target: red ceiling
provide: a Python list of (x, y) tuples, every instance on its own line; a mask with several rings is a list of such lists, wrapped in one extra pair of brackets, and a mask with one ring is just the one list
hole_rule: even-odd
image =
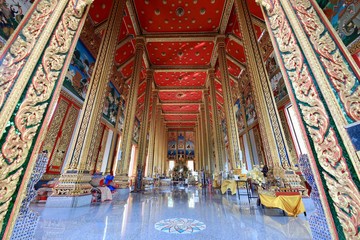
[(139, 0), (134, 2), (140, 24), (144, 32), (213, 32), (217, 31), (222, 16), (225, 0), (212, 0), (208, 1), (198, 0)]
[(246, 1), (248, 5), (248, 7), (251, 13), (252, 14), (257, 17), (261, 19), (264, 19), (263, 16), (260, 6), (255, 2), (257, 1), (251, 0), (246, 0)]
[(116, 51), (115, 58), (116, 63), (120, 65), (125, 62), (132, 57), (133, 57), (134, 53), (134, 46), (132, 41), (129, 41), (129, 42), (125, 44)]
[(179, 120), (192, 121), (196, 121), (197, 119), (197, 115), (195, 114), (191, 115), (165, 115), (165, 120), (168, 121), (172, 121), (176, 120), (175, 121)]
[[(142, 34), (183, 33), (217, 33), (223, 14), (225, 0), (137, 0), (133, 2), (136, 14), (139, 21)], [(146, 49), (150, 65), (157, 66), (209, 66), (214, 46), (214, 41), (181, 41), (175, 42), (153, 41), (149, 39), (146, 45)], [(173, 88), (179, 88), (179, 91), (159, 91), (160, 101), (164, 102), (201, 101), (203, 96), (201, 90), (181, 91), (181, 87), (193, 88), (204, 87), (207, 77), (207, 71), (190, 72), (187, 70), (182, 72), (155, 71), (154, 78), (156, 87)], [(128, 61), (134, 57), (135, 49), (135, 33), (133, 24), (131, 20), (129, 10), (126, 8), (120, 33), (118, 37), (118, 44), (127, 37), (131, 35), (133, 39), (124, 44), (116, 50), (115, 61), (117, 66), (129, 62), (119, 70), (125, 79), (131, 78), (133, 70), (133, 61)], [(162, 104), (162, 110), (165, 114), (165, 120), (178, 122), (166, 124), (170, 126), (193, 126), (193, 123), (180, 122), (186, 120), (196, 120), (196, 115), (171, 115), (171, 112), (184, 112), (199, 113), (199, 104), (193, 105), (184, 103), (183, 105)], [(91, 7), (89, 14), (95, 26), (105, 22), (110, 11), (113, 0), (95, 0)], [(228, 54), (241, 63), (246, 64), (243, 46), (232, 40), (227, 39), (226, 50)], [(233, 7), (226, 30), (226, 34), (231, 33), (241, 39), (242, 37), (235, 12)], [(145, 97), (141, 95), (146, 91), (146, 84), (144, 80), (146, 73), (143, 61), (141, 75), (141, 82), (138, 92), (138, 104), (137, 115), (141, 114)], [(252, 14), (258, 18), (262, 18), (261, 8), (252, 0), (246, 0)], [(216, 94), (218, 109), (222, 109), (223, 101), (221, 83), (215, 82)], [(227, 63), (229, 73), (236, 77), (240, 74), (241, 68), (228, 59)], [(258, 38), (262, 35), (262, 29), (257, 26), (253, 26)], [(221, 79), (219, 70), (216, 66), (215, 77)], [(231, 86), (235, 88), (235, 83), (231, 79)]]
[(195, 126), (196, 123), (194, 122), (182, 122), (178, 121), (180, 122), (167, 122), (166, 125), (171, 127), (175, 127), (176, 125), (176, 127), (181, 126), (179, 127), (185, 126), (183, 127)]
[(206, 41), (202, 42), (151, 42), (147, 44), (147, 49), (151, 63), (155, 65), (208, 65), (210, 62), (212, 51), (213, 51), (214, 43), (210, 41)]
[(159, 92), (159, 97), (162, 102), (165, 101), (179, 101), (177, 102), (186, 101), (201, 101), (202, 99), (202, 91), (168, 91), (166, 92)]
[(92, 4), (89, 11), (89, 15), (90, 15), (95, 25), (96, 25), (106, 20), (110, 12), (113, 0), (97, 0), (92, 3)]
[(238, 44), (238, 43), (232, 40), (230, 40), (227, 42), (226, 49), (227, 53), (229, 54), (240, 62), (245, 63), (245, 55), (243, 46)]
[(195, 87), (204, 86), (206, 80), (206, 76), (207, 76), (206, 72), (155, 72), (154, 77), (156, 85), (160, 87), (180, 86), (184, 86), (189, 87), (193, 86)]
[(199, 108), (199, 105), (185, 105), (187, 104), (181, 105), (177, 105), (163, 104), (162, 107), (163, 112), (194, 112), (198, 112)]

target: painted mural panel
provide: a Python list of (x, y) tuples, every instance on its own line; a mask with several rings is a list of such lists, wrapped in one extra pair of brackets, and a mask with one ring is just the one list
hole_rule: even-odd
[(348, 45), (360, 36), (360, 30), (359, 32), (360, 24), (360, 13), (359, 15), (360, 7), (360, 1), (356, 0), (317, 0), (317, 1), (334, 28), (338, 33), (340, 37), (343, 41), (345, 45)]
[(178, 131), (178, 159), (181, 160), (185, 159), (185, 135), (184, 131)]
[(224, 143), (226, 147), (228, 145), (228, 141), (227, 128), (226, 121), (224, 118), (221, 122), (221, 125), (224, 138)]
[(278, 103), (285, 98), (288, 94), (284, 80), (278, 64), (275, 58), (274, 54), (272, 54), (265, 63), (267, 72), (270, 79), (272, 89), (276, 103)]
[(107, 120), (113, 125), (115, 125), (116, 121), (117, 114), (118, 114), (120, 99), (120, 94), (111, 82), (109, 82), (107, 90), (107, 94), (105, 99), (103, 111), (103, 117)]
[(23, 18), (26, 13), (29, 9), (34, 1), (35, 0), (0, 0), (0, 49), (4, 46), (6, 42), (15, 30)]
[(195, 147), (194, 136), (194, 132), (187, 131), (185, 134), (186, 142), (186, 159), (193, 160), (195, 156)]
[(95, 60), (94, 58), (81, 41), (78, 41), (67, 73), (65, 77), (64, 86), (71, 92), (81, 100), (85, 99), (92, 73), (95, 64)]
[(177, 132), (175, 131), (169, 131), (168, 134), (168, 159), (175, 160), (177, 152), (176, 153), (177, 145)]
[(250, 91), (246, 94), (245, 99), (245, 112), (247, 125), (250, 125), (254, 123), (257, 118), (254, 101), (252, 92)]
[(120, 97), (119, 107), (120, 115), (118, 120), (119, 122), (118, 126), (118, 130), (122, 132), (123, 130), (125, 116), (125, 112), (126, 106), (125, 101), (124, 99)]
[(245, 125), (243, 113), (241, 107), (242, 107), (240, 101), (240, 99), (236, 99), (238, 100), (236, 101), (234, 106), (234, 110), (236, 117), (238, 128), (239, 134), (245, 129)]

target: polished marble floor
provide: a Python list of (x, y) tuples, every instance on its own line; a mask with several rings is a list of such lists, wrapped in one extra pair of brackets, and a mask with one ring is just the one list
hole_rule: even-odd
[[(42, 214), (36, 230), (35, 239), (49, 239), (53, 240), (60, 239), (94, 239), (98, 240), (107, 239), (119, 239), (130, 240), (134, 239), (155, 240), (176, 239), (209, 240), (216, 239), (220, 240), (239, 239), (275, 239), (279, 240), (286, 239), (311, 239), (311, 234), (307, 219), (303, 214), (295, 218), (283, 216), (282, 211), (275, 209), (263, 209), (257, 206), (254, 198), (250, 205), (245, 196), (241, 196), (240, 202), (235, 195), (222, 195), (218, 192), (194, 187), (185, 188), (179, 187), (167, 187), (145, 191), (141, 193), (126, 193), (122, 192), (116, 193), (112, 202), (107, 202), (85, 207), (73, 208), (46, 208), (42, 205), (32, 205), (32, 209)], [(303, 199), (309, 217), (314, 208), (310, 199)]]

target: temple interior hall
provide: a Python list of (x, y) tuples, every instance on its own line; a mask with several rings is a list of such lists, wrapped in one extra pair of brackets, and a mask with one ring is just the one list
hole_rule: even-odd
[(0, 240), (33, 239), (210, 239), (312, 239), (325, 240), (359, 239), (360, 231), (360, 1), (353, 0), (62, 0), (0, 0)]

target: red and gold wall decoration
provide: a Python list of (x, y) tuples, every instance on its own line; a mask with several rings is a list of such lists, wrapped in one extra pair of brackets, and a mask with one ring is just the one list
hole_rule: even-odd
[(74, 103), (74, 102), (63, 95), (60, 95), (57, 106), (54, 112), (52, 119), (50, 123), (48, 132), (43, 143), (42, 150), (47, 150), (50, 154), (48, 165), (46, 170), (45, 177), (46, 179), (46, 175), (59, 175), (61, 171), (64, 161), (71, 139), (77, 120), (80, 108), (79, 106)]

